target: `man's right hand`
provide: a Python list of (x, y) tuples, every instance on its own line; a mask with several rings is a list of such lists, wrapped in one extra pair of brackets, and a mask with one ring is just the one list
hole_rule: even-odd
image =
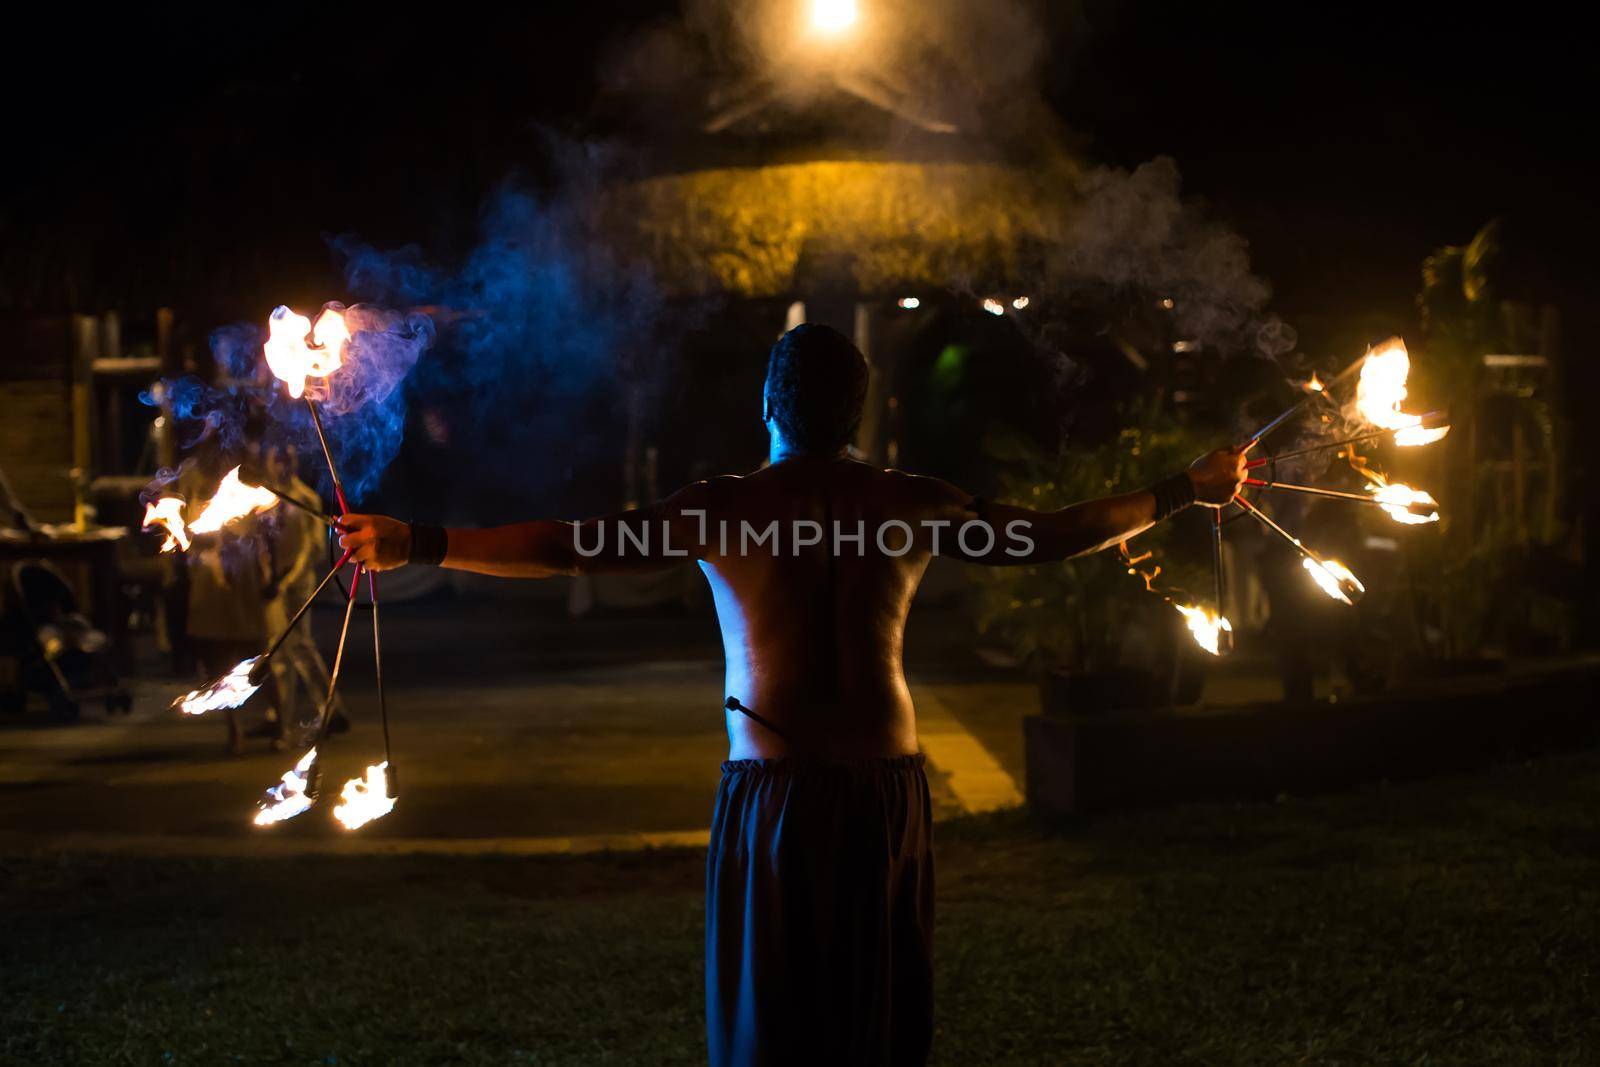
[(411, 527), (404, 522), (380, 515), (344, 514), (338, 520), (344, 531), (338, 540), (341, 548), (353, 551), (353, 558), (364, 567), (377, 571), (391, 570), (405, 565), (409, 561), (411, 546)]
[(1197, 503), (1211, 507), (1222, 507), (1230, 503), (1238, 493), (1247, 476), (1246, 455), (1248, 447), (1235, 447), (1218, 449), (1199, 458), (1189, 468), (1188, 475), (1195, 489)]

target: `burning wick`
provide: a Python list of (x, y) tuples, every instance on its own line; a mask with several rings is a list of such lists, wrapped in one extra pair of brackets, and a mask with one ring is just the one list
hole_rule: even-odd
[(1232, 627), (1228, 620), (1222, 616), (1198, 607), (1188, 606), (1174, 603), (1174, 607), (1184, 618), (1187, 626), (1195, 641), (1202, 649), (1215, 656), (1219, 656), (1223, 653), (1218, 643), (1224, 640), (1222, 634), (1228, 634), (1227, 643), (1231, 644)]
[(1409, 374), (1409, 358), (1404, 342), (1399, 338), (1392, 338), (1369, 354), (1362, 365), (1357, 386), (1355, 405), (1362, 417), (1379, 428), (1394, 431), (1395, 445), (1410, 447), (1428, 444), (1443, 438), (1449, 431), (1449, 426), (1426, 427), (1424, 417), (1402, 411), (1401, 406), (1407, 395), (1407, 381)]
[(269, 509), (277, 505), (278, 497), (266, 489), (244, 485), (240, 477), (240, 469), (237, 465), (225, 475), (217, 489), (200, 514), (188, 527), (190, 534), (212, 533), (220, 530), (225, 524)]
[(1402, 483), (1382, 485), (1369, 484), (1368, 489), (1373, 492), (1373, 498), (1391, 518), (1400, 523), (1410, 525), (1418, 525), (1438, 522), (1440, 518), (1437, 501), (1424, 491), (1413, 488)]
[(309, 810), (315, 800), (315, 793), (310, 789), (312, 772), (317, 756), (317, 748), (311, 748), (291, 770), (283, 774), (280, 784), (268, 789), (253, 820), (256, 826), (268, 826), (293, 818)]
[(1399, 483), (1388, 484), (1375, 472), (1361, 468), (1370, 479), (1366, 494), (1253, 478), (1246, 478), (1246, 484), (1265, 489), (1285, 491), (1343, 501), (1378, 506), (1397, 522), (1413, 525), (1437, 522), (1440, 518), (1437, 502), (1427, 493)]
[(1352, 606), (1365, 594), (1365, 587), (1350, 570), (1337, 560), (1329, 559), (1317, 559), (1307, 555), (1302, 561), (1305, 569), (1328, 596)]
[(286, 306), (279, 306), (269, 316), (269, 337), (264, 346), (265, 358), (274, 375), (284, 382), (291, 398), (302, 397), (309, 377), (325, 378), (340, 367), (344, 350), (351, 336), (341, 313), (332, 308), (325, 309), (319, 316), (314, 327), (308, 318), (294, 312)]
[(163, 553), (180, 549), (187, 550), (192, 543), (183, 519), (184, 500), (176, 497), (163, 497), (147, 505), (142, 525), (146, 529), (159, 524), (167, 536), (160, 549)]
[(196, 716), (215, 710), (234, 708), (243, 704), (261, 685), (251, 679), (252, 670), (263, 657), (255, 656), (241, 661), (227, 674), (199, 689), (190, 692), (174, 701), (172, 705), (187, 715)]
[(1325, 392), (1325, 387), (1314, 371), (1311, 377), (1305, 384), (1303, 388), (1308, 392)]
[(1365, 587), (1344, 565), (1335, 560), (1325, 560), (1242, 496), (1235, 497), (1233, 502), (1298, 551), (1303, 556), (1303, 564), (1322, 590), (1331, 597), (1352, 606), (1365, 595)]
[(333, 811), (334, 817), (348, 830), (354, 830), (389, 813), (395, 807), (395, 799), (389, 796), (388, 784), (386, 778), (387, 760), (367, 767), (364, 778), (354, 778), (346, 781), (341, 792), (341, 802)]

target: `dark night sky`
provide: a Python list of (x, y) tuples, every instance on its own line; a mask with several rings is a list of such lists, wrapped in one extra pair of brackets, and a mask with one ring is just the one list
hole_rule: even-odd
[[(319, 300), (334, 277), (323, 234), (353, 230), (382, 243), (459, 241), (480, 196), (511, 169), (537, 168), (541, 126), (583, 132), (592, 113), (597, 67), (642, 26), (672, 17), (676, 5), (596, 0), (502, 11), (459, 4), (433, 9), (422, 22), (390, 10), (328, 14), (290, 5), (248, 15), (215, 6), (192, 18), (168, 9), (13, 26), (13, 41), (34, 41), (21, 64), (6, 68), (14, 141), (34, 146), (5, 168), (0, 226), (90, 252), (96, 299), (135, 302), (161, 294), (106, 292), (104, 277), (127, 278), (137, 257), (190, 246), (213, 249), (179, 278), (227, 271), (234, 252), (305, 280), (306, 298)], [(1383, 7), (1086, 2), (1049, 8), (1053, 49), (1042, 73), (1046, 96), (1091, 159), (1129, 166), (1162, 153), (1177, 158), (1188, 187), (1250, 238), (1256, 268), (1273, 282), (1285, 317), (1363, 310), (1398, 321), (1409, 313), (1420, 258), (1440, 243), (1466, 241), (1488, 217), (1509, 213), (1540, 233), (1571, 233), (1580, 221), (1577, 181), (1592, 119), (1578, 35), (1525, 4), (1481, 19), (1465, 6), (1401, 13)], [(315, 182), (295, 179), (308, 160), (306, 134), (323, 121), (334, 127), (331, 147), (310, 155), (324, 172)], [(318, 61), (319, 32), (340, 42), (336, 65)]]

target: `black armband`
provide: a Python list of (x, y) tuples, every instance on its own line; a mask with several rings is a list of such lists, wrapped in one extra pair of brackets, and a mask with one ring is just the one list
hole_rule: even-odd
[(411, 540), (408, 563), (437, 566), (444, 561), (448, 548), (448, 541), (446, 529), (442, 527), (413, 523), (411, 527)]
[(1196, 503), (1196, 493), (1193, 483), (1186, 472), (1181, 472), (1152, 485), (1149, 491), (1154, 495), (1156, 503), (1155, 514), (1155, 521), (1159, 522)]

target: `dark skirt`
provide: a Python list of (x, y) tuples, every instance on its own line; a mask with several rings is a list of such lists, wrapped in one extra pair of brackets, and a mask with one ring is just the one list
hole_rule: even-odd
[(706, 952), (707, 1033), (713, 1067), (802, 1064), (850, 1065), (924, 1064), (932, 1032), (933, 874), (930, 797), (921, 755), (846, 763), (798, 759), (726, 761), (713, 817), (707, 871)]

